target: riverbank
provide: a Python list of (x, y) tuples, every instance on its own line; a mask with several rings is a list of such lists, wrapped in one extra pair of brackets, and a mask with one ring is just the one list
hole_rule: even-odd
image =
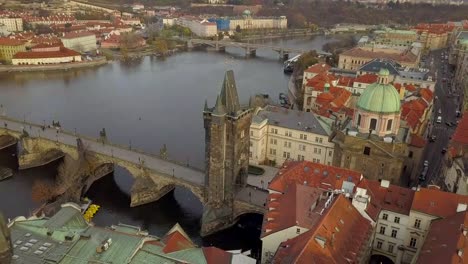
[(70, 63), (57, 64), (41, 65), (0, 65), (0, 73), (9, 72), (25, 72), (46, 71), (56, 71), (76, 69), (83, 68), (87, 68), (100, 66), (109, 63), (105, 57), (100, 57), (90, 61), (86, 61)]

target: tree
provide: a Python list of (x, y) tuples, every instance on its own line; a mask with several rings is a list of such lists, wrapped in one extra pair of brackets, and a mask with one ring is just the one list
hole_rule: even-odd
[(31, 192), (32, 197), (33, 201), (38, 202), (46, 202), (54, 198), (55, 190), (53, 185), (46, 182), (42, 180), (36, 180), (33, 184)]
[(65, 32), (69, 32), (72, 26), (72, 24), (71, 23), (67, 23), (63, 26), (65, 27)]
[(240, 33), (241, 32), (241, 28), (240, 25), (237, 25), (235, 30), (236, 30), (237, 33)]
[(156, 52), (160, 53), (164, 55), (168, 50), (168, 45), (166, 40), (162, 39), (156, 39), (153, 44), (156, 50)]
[(290, 19), (289, 22), (290, 26), (296, 28), (303, 28), (306, 24), (307, 20), (305, 16), (303, 14), (299, 13), (295, 13)]
[(35, 26), (35, 30), (37, 34), (49, 34), (53, 32), (53, 31), (50, 27), (50, 26), (43, 24), (38, 24)]

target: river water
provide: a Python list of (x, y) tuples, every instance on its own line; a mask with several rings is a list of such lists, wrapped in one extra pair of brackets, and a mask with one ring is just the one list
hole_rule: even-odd
[[(216, 96), (220, 92), (225, 70), (234, 70), (239, 95), (241, 103), (247, 103), (250, 96), (259, 93), (265, 93), (276, 99), (279, 93), (286, 90), (289, 76), (283, 74), (282, 65), (276, 52), (269, 50), (258, 50), (256, 58), (245, 59), (243, 49), (228, 48), (225, 53), (198, 51), (181, 53), (162, 60), (151, 57), (146, 57), (126, 62), (114, 62), (98, 68), (61, 72), (0, 74), (0, 111), (10, 116), (37, 123), (59, 121), (65, 129), (90, 136), (98, 137), (100, 129), (105, 128), (110, 141), (155, 153), (166, 143), (170, 158), (201, 168), (204, 166), (204, 134), (202, 112), (205, 98), (210, 106), (214, 105)], [(179, 188), (156, 203), (129, 209), (129, 190), (133, 180), (127, 171), (117, 167), (114, 174), (95, 183), (86, 195), (102, 206), (93, 221), (100, 225), (108, 225), (120, 222), (142, 226), (153, 234), (161, 236), (177, 221), (198, 244), (213, 245), (226, 249), (259, 247), (259, 227), (263, 218), (258, 215), (248, 215), (243, 217), (238, 225), (202, 240), (198, 235), (203, 205), (187, 190)], [(30, 190), (34, 180), (42, 177), (53, 178), (56, 172), (57, 163), (48, 166), (16, 173), (13, 178), (0, 182), (0, 210), (9, 218), (19, 215), (26, 215), (38, 205), (31, 200)], [(320, 49), (325, 43), (336, 40), (336, 37), (315, 36), (303, 39), (277, 40), (267, 44), (306, 49)], [(11, 153), (3, 153), (0, 159), (10, 159)], [(15, 162), (8, 162), (12, 167)]]

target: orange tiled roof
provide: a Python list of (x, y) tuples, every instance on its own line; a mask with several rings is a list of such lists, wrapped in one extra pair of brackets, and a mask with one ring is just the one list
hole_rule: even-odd
[[(417, 260), (417, 263), (444, 263), (451, 264), (468, 263), (468, 237), (462, 233), (468, 231), (468, 212), (463, 212), (457, 213), (444, 219), (436, 220), (432, 222), (429, 231)], [(458, 250), (462, 250), (462, 256), (457, 255)]]
[(435, 216), (445, 218), (452, 215), (456, 214), (456, 210), (459, 203), (464, 204), (468, 204), (468, 196), (461, 195), (453, 193), (445, 192), (436, 189), (420, 188), (420, 190), (415, 192), (415, 193), (411, 209), (416, 211)]
[(17, 46), (24, 45), (25, 43), (25, 41), (17, 39), (5, 37), (0, 37), (0, 45), (3, 46)]
[(62, 47), (61, 46), (60, 51), (46, 51), (36, 52), (32, 51), (28, 52), (20, 52), (16, 53), (13, 57), (13, 59), (28, 59), (47, 58), (57, 58), (75, 56), (80, 56), (80, 53), (77, 52), (73, 50), (65, 48), (66, 47)]
[(362, 216), (343, 195), (338, 195), (327, 210), (313, 228), (306, 232), (294, 238), (282, 243), (274, 256), (273, 263), (296, 263), (300, 264), (321, 263), (360, 263), (372, 233), (372, 227), (369, 221)]
[(308, 161), (288, 161), (283, 164), (276, 176), (271, 181), (268, 188), (275, 191), (282, 192), (286, 191), (286, 186), (293, 184), (305, 184), (309, 186), (328, 190), (330, 189), (334, 190), (338, 189), (341, 190), (344, 181), (352, 182), (356, 185), (361, 179), (361, 173), (353, 170), (316, 163)]
[(68, 39), (78, 38), (80, 37), (91, 36), (95, 35), (95, 34), (91, 32), (87, 32), (85, 31), (83, 32), (75, 32), (65, 33), (63, 37), (61, 38)]
[(216, 264), (231, 263), (231, 254), (225, 251), (215, 247), (203, 247), (202, 250), (206, 260), (207, 264)]
[(425, 101), (429, 103), (430, 102), (432, 102), (433, 97), (433, 93), (430, 89), (426, 88), (421, 88), (419, 91), (419, 92), (421, 96)]
[(377, 52), (365, 50), (358, 47), (356, 47), (342, 53), (342, 55), (364, 58), (374, 59), (379, 58), (390, 59), (399, 62), (404, 62), (415, 63), (417, 59), (417, 58), (418, 57), (410, 52), (406, 52), (399, 54), (381, 52)]
[[(267, 202), (268, 211), (265, 215), (262, 227), (262, 238), (276, 232), (295, 226), (310, 229), (320, 217), (320, 213), (313, 211), (309, 211), (312, 205), (320, 202), (320, 197), (324, 191), (316, 188), (305, 185), (292, 183), (294, 184), (288, 185), (284, 193), (277, 196), (269, 196)], [(320, 212), (323, 207), (316, 206)], [(321, 205), (323, 205), (325, 201), (321, 200)]]
[(371, 84), (377, 82), (378, 76), (375, 74), (366, 74), (359, 76), (354, 80), (355, 82)]
[(377, 220), (380, 210), (385, 210), (398, 213), (400, 214), (409, 215), (414, 195), (414, 191), (410, 189), (390, 184), (389, 187), (382, 187), (380, 182), (375, 180), (370, 180), (364, 179), (359, 183), (358, 187), (362, 188), (367, 190), (367, 194), (371, 197), (370, 202), (366, 210), (371, 218)]
[(339, 76), (338, 83), (337, 85), (340, 86), (352, 87), (355, 80), (355, 78), (353, 77)]
[(426, 145), (427, 141), (423, 138), (420, 136), (416, 134), (412, 134), (411, 136), (411, 140), (410, 145), (417, 147), (422, 148)]
[(323, 63), (318, 63), (309, 67), (304, 71), (310, 73), (315, 73), (317, 74), (327, 72), (331, 69), (331, 66), (327, 64)]
[(163, 252), (167, 254), (168, 253), (174, 252), (190, 248), (194, 248), (196, 246), (190, 240), (178, 231), (175, 231), (171, 233), (164, 237), (163, 242), (165, 243), (165, 247), (163, 248)]
[(454, 142), (458, 144), (467, 145), (468, 143), (468, 112), (465, 112), (456, 129), (452, 139), (452, 142)]

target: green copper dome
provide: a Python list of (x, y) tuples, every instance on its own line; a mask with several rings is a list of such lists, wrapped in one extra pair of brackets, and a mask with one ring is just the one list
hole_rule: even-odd
[(383, 76), (388, 76), (390, 75), (389, 70), (385, 68), (381, 68), (378, 75)]
[[(388, 70), (382, 70), (379, 74), (379, 81), (368, 86), (361, 95), (357, 103), (357, 108), (361, 110), (382, 114), (399, 113), (400, 111), (400, 96), (398, 92), (393, 85), (388, 83)], [(384, 71), (386, 71), (386, 75)]]

